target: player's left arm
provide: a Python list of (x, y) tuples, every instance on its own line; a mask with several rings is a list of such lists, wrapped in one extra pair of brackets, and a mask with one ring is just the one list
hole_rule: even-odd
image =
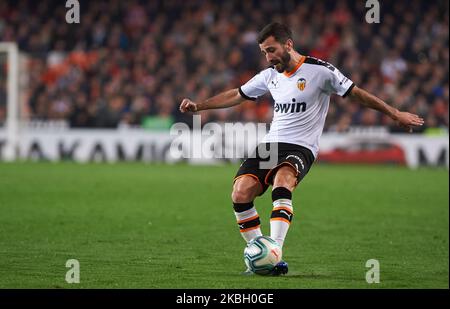
[(360, 88), (354, 86), (351, 90), (348, 96), (355, 99), (361, 104), (365, 106), (379, 111), (387, 115), (395, 121), (396, 121), (398, 125), (405, 128), (411, 133), (413, 129), (413, 126), (422, 126), (424, 123), (424, 119), (415, 114), (407, 112), (403, 112), (389, 105), (379, 98)]

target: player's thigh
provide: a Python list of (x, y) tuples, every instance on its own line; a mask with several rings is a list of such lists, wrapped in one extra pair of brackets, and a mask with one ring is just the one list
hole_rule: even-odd
[(280, 166), (277, 170), (274, 177), (273, 184), (273, 188), (280, 187), (284, 187), (292, 191), (294, 190), (297, 184), (298, 180), (297, 176), (297, 172), (291, 165), (287, 164)]
[(238, 203), (247, 203), (253, 201), (257, 196), (261, 194), (263, 190), (261, 185), (257, 178), (249, 175), (243, 175), (235, 179), (233, 186), (232, 197), (233, 202)]

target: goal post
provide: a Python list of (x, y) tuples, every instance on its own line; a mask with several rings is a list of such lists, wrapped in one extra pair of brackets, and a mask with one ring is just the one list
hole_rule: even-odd
[(18, 47), (16, 43), (12, 42), (0, 42), (0, 53), (6, 53), (6, 72), (7, 76), (6, 83), (6, 96), (7, 100), (6, 105), (6, 120), (5, 124), (6, 138), (6, 144), (4, 145), (3, 160), (7, 161), (11, 161), (15, 160), (17, 156), (19, 136), (19, 118), (18, 95), (19, 87), (18, 83), (19, 57)]

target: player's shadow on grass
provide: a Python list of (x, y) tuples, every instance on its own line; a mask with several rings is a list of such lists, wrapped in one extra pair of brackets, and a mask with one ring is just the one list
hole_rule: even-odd
[(306, 273), (292, 272), (282, 276), (278, 276), (278, 278), (295, 279), (325, 279), (333, 277), (330, 275), (332, 274), (322, 274), (310, 273)]
[(256, 278), (269, 278), (274, 279), (272, 278), (289, 279), (325, 279), (333, 277), (329, 274), (316, 274), (308, 273), (304, 274), (302, 273), (294, 272), (286, 275), (277, 276), (265, 275), (252, 275), (247, 277)]

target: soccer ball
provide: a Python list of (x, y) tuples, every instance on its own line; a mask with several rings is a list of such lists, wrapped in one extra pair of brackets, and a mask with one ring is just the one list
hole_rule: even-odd
[(276, 241), (271, 238), (267, 236), (258, 236), (251, 241), (247, 246), (244, 251), (244, 260), (247, 267), (250, 270), (254, 273), (261, 275), (265, 275), (270, 274), (276, 264), (281, 261), (282, 256), (282, 252), (281, 248)]

